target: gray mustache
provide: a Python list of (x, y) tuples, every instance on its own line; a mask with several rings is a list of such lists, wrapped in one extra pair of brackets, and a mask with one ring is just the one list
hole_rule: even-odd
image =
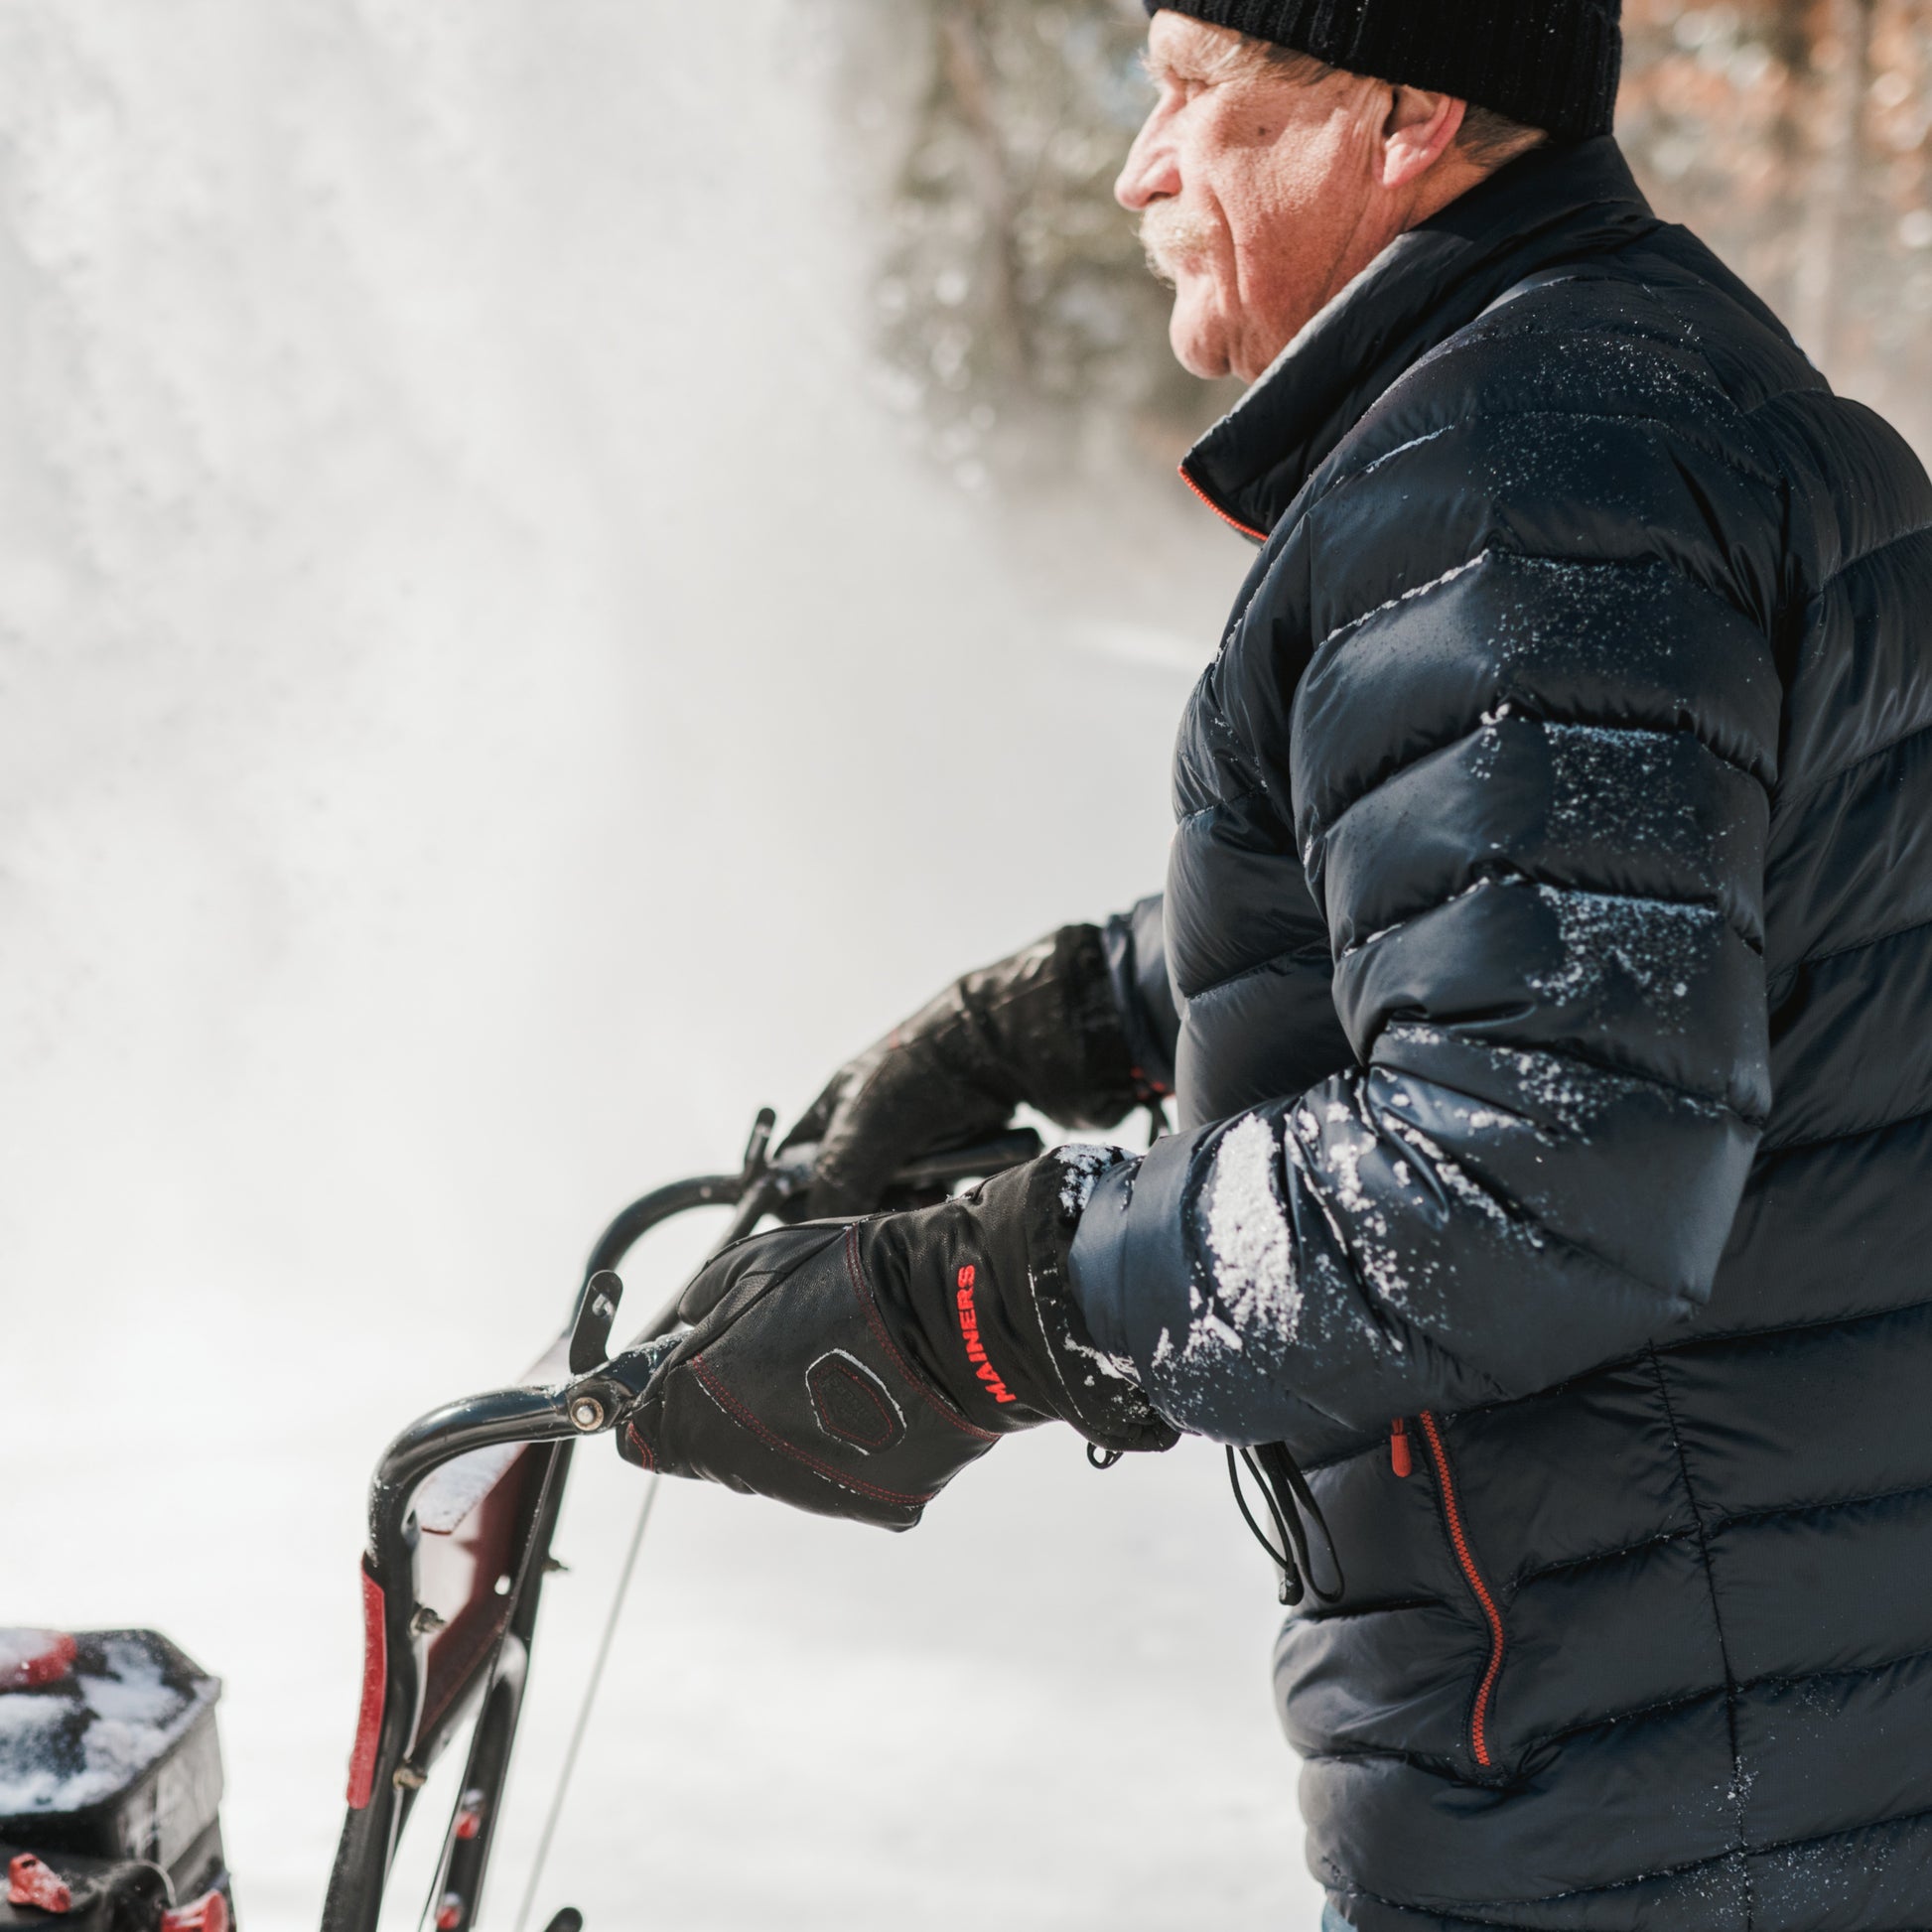
[(1150, 268), (1155, 277), (1172, 288), (1177, 270), (1210, 250), (1214, 232), (1212, 224), (1197, 215), (1186, 213), (1170, 204), (1160, 204), (1144, 212), (1139, 225), (1139, 237)]

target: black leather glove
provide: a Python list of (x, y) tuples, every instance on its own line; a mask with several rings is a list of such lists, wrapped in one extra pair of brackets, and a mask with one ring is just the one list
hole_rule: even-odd
[(1111, 1149), (1060, 1149), (937, 1206), (846, 1223), (816, 1222), (746, 1237), (712, 1261), (687, 1288), (678, 1311), (691, 1328), (613, 1368), (643, 1391), (619, 1422), (619, 1452), (644, 1467), (708, 1479), (819, 1513), (899, 1529), (912, 1527), (937, 1491), (1005, 1435), (1058, 1417), (1106, 1450), (1166, 1449), (1177, 1435), (1148, 1404), (1131, 1372), (1095, 1349), (1066, 1288), (1066, 1252), (1093, 1180), (1119, 1158)]
[(1074, 924), (992, 966), (968, 974), (837, 1073), (779, 1150), (817, 1145), (813, 1185), (804, 1210), (816, 1216), (864, 1213), (881, 1204), (892, 1175), (910, 1159), (996, 1134), (1024, 1102), (1071, 1129), (1109, 1128), (1156, 1091), (1134, 1067), (1097, 927)]

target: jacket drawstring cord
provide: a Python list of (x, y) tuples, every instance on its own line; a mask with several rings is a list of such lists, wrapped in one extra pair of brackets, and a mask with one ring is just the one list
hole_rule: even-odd
[[(1308, 1594), (1324, 1606), (1340, 1601), (1346, 1585), (1331, 1533), (1306, 1479), (1283, 1444), (1268, 1444), (1255, 1449), (1227, 1447), (1226, 1453), (1231, 1487), (1245, 1524), (1280, 1572), (1279, 1596), (1284, 1605), (1299, 1605)], [(1260, 1490), (1280, 1542), (1270, 1539), (1252, 1513), (1239, 1474), (1245, 1465)], [(1335, 1582), (1326, 1587), (1314, 1576), (1308, 1531), (1311, 1525), (1319, 1536)]]

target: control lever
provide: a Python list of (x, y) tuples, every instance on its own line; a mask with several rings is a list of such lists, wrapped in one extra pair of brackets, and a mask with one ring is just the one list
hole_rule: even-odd
[(584, 1376), (603, 1365), (608, 1358), (611, 1329), (623, 1292), (623, 1285), (617, 1273), (607, 1269), (593, 1274), (582, 1295), (569, 1345), (568, 1364), (572, 1378)]

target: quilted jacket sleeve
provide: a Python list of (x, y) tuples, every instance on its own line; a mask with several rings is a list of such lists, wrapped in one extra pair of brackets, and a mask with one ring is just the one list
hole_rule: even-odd
[(1108, 919), (1101, 934), (1115, 1004), (1120, 1013), (1135, 1075), (1162, 1093), (1173, 1093), (1178, 1020), (1169, 979), (1165, 942), (1162, 895), (1151, 896)]
[(1283, 730), (1251, 732), (1332, 936), (1334, 1001), (1357, 1064), (1318, 1085), (1159, 1146), (1096, 1191), (1074, 1249), (1075, 1288), (1101, 1346), (1133, 1360), (1157, 1404), (1177, 1424), (1229, 1441), (1317, 1444), (1433, 1407), (1450, 1411), (1530, 1393), (1636, 1350), (1707, 1299), (1770, 1100), (1761, 891), (1780, 699), (1771, 651), (1778, 520), (1775, 487), (1655, 421), (1551, 425), (1541, 418), (1453, 420), (1328, 483), (1284, 542), (1218, 671), (1225, 716), (1287, 718), (1279, 655), (1236, 648), (1300, 626), (1315, 643)]

